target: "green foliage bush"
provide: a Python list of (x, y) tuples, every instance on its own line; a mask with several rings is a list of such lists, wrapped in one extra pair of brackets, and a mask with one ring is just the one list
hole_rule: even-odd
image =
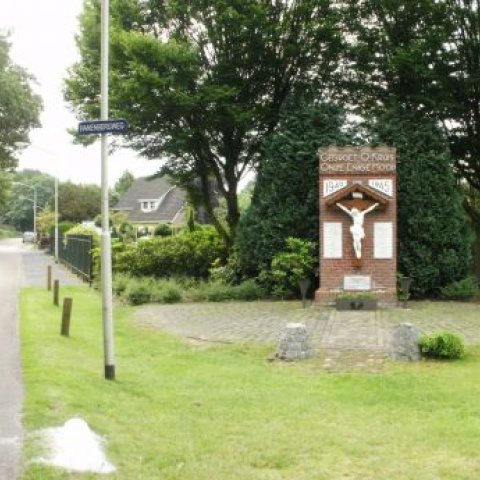
[(260, 279), (274, 295), (281, 297), (290, 296), (298, 296), (299, 292), (299, 280), (313, 277), (314, 268), (317, 266), (317, 260), (313, 253), (314, 247), (314, 243), (296, 238), (287, 238), (286, 242), (286, 250), (278, 253), (273, 257), (270, 269), (261, 271)]
[(154, 232), (154, 236), (159, 237), (167, 237), (172, 235), (172, 229), (169, 225), (164, 223), (160, 223), (155, 227)]
[(456, 359), (461, 358), (465, 355), (466, 351), (463, 341), (459, 336), (448, 332), (442, 332), (434, 334), (428, 336), (424, 336), (420, 339), (419, 344), (422, 354), (428, 357), (443, 359)]
[(230, 301), (234, 300), (239, 301), (252, 301), (261, 299), (264, 295), (264, 290), (252, 279), (243, 282), (237, 285), (230, 285), (218, 280), (216, 281), (201, 283), (196, 288), (192, 288), (187, 294), (192, 301), (206, 301), (215, 302)]
[(261, 299), (264, 294), (263, 289), (253, 280), (248, 280), (237, 285), (229, 285), (220, 281), (210, 282), (200, 282), (182, 278), (168, 279), (161, 279), (149, 277), (134, 277), (124, 274), (115, 274), (113, 280), (113, 292), (130, 304), (137, 305), (148, 303), (174, 303), (184, 301), (208, 301), (217, 302), (233, 300), (242, 301), (251, 301)]
[(151, 286), (146, 283), (134, 282), (130, 282), (126, 287), (124, 292), (124, 296), (131, 305), (138, 305), (146, 303), (150, 303), (152, 299), (152, 290)]
[(235, 249), (233, 249), (229, 256), (226, 264), (222, 263), (221, 259), (217, 259), (213, 262), (211, 267), (209, 271), (209, 279), (212, 281), (220, 281), (229, 284), (239, 284), (244, 278), (239, 260), (238, 259), (238, 255)]
[(100, 244), (100, 236), (95, 229), (90, 227), (78, 224), (65, 231), (65, 241), (68, 242), (68, 235), (87, 235), (92, 236), (93, 244), (97, 248)]
[(177, 303), (182, 301), (182, 291), (180, 286), (176, 282), (172, 280), (162, 279), (152, 279), (150, 283), (151, 287), (151, 301), (155, 303)]
[(167, 237), (155, 237), (143, 240), (133, 245), (126, 246), (125, 250), (117, 255), (113, 266), (117, 272), (126, 273), (136, 276), (168, 277), (177, 276), (187, 276), (195, 278), (207, 278), (212, 264), (216, 258), (226, 257), (226, 248), (217, 232), (211, 227), (199, 227), (193, 232), (186, 231), (178, 235)]
[(16, 236), (18, 236), (18, 232), (16, 232), (15, 228), (11, 226), (5, 225), (0, 225), (0, 238), (12, 238)]
[(129, 303), (133, 305), (138, 305), (146, 303), (174, 303), (182, 301), (182, 288), (178, 283), (172, 280), (161, 279), (157, 279), (149, 277), (132, 277), (128, 275), (120, 274), (115, 274), (113, 281), (113, 292), (118, 296), (125, 299)]
[[(65, 233), (66, 232), (75, 226), (75, 223), (71, 222), (60, 222), (58, 225), (58, 231), (61, 238)], [(51, 225), (49, 229), (49, 235), (53, 238), (55, 234), (55, 225)]]
[(479, 290), (477, 281), (474, 276), (469, 276), (464, 279), (451, 283), (441, 289), (441, 296), (448, 300), (457, 300), (459, 301), (471, 299), (473, 297), (477, 294)]

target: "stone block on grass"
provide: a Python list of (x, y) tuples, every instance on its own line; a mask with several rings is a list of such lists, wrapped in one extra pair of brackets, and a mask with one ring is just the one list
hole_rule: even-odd
[(281, 332), (279, 338), (275, 357), (287, 361), (291, 361), (309, 358), (313, 355), (307, 330), (305, 325), (301, 323), (288, 323)]
[(402, 323), (395, 326), (392, 331), (390, 343), (390, 355), (394, 360), (403, 361), (421, 361), (421, 351), (419, 345), (420, 334), (416, 327), (410, 323)]

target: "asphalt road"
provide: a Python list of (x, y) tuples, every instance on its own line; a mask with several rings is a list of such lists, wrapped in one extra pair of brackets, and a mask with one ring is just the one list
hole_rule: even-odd
[(12, 480), (16, 478), (18, 473), (23, 434), (21, 420), (23, 393), (20, 360), (18, 310), (18, 292), (23, 280), (22, 253), (26, 249), (19, 240), (0, 240), (0, 480)]

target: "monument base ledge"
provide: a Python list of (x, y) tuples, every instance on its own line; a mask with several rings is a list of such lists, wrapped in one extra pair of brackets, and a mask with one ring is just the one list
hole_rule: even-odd
[(379, 301), (384, 303), (391, 304), (397, 304), (397, 293), (396, 289), (376, 289), (357, 291), (349, 291), (341, 289), (330, 289), (318, 288), (315, 293), (315, 303), (320, 305), (333, 303), (338, 295), (344, 293), (355, 293), (359, 294), (364, 293), (370, 293), (375, 295)]

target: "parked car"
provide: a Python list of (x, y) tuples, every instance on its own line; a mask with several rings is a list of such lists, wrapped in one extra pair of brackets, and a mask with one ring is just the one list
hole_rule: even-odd
[(22, 240), (23, 243), (34, 243), (35, 241), (35, 233), (33, 232), (27, 231), (23, 233)]

